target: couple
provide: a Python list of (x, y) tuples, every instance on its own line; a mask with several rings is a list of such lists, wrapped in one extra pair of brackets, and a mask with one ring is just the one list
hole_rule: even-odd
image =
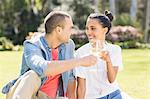
[[(89, 54), (90, 47), (89, 43), (78, 49), (76, 54), (77, 58), (73, 58), (74, 50), (75, 46), (73, 41), (70, 38), (73, 26), (73, 23), (70, 15), (64, 12), (60, 11), (53, 11), (47, 15), (44, 21), (45, 27), (45, 35), (38, 35), (31, 38), (31, 40), (26, 40), (24, 43), (24, 50), (22, 60), (21, 72), (20, 76), (16, 79), (10, 82), (3, 88), (2, 92), (6, 94), (6, 99), (55, 99), (61, 97), (67, 97), (70, 99), (93, 99), (97, 98), (102, 99), (121, 99), (120, 92), (118, 86), (114, 83), (118, 70), (122, 64), (121, 55), (121, 51), (120, 47), (105, 42), (105, 46), (107, 47), (108, 51), (102, 51), (100, 59), (93, 55)], [(105, 15), (92, 14), (88, 17), (86, 27), (86, 31), (89, 41), (96, 40), (105, 40), (105, 35), (108, 34), (111, 27), (111, 22), (113, 18), (112, 14), (106, 11)], [(89, 71), (95, 68), (96, 62), (100, 68), (103, 72), (97, 75)], [(100, 76), (96, 80), (95, 76)], [(77, 79), (77, 88), (76, 85), (76, 77)], [(77, 91), (77, 97), (75, 96)]]

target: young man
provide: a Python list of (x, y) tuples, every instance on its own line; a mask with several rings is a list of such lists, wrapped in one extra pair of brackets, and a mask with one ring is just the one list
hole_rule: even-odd
[(73, 53), (75, 46), (72, 40), (70, 40), (71, 31), (73, 27), (73, 23), (71, 17), (67, 13), (59, 11), (53, 11), (47, 15), (44, 21), (45, 27), (45, 34), (43, 35), (38, 35), (34, 37), (30, 40), (26, 40), (24, 43), (24, 50), (22, 62), (21, 75), (18, 79), (14, 80), (7, 85), (3, 88), (3, 93), (7, 93), (7, 99), (55, 99), (57, 95), (58, 96), (64, 96), (68, 94), (70, 99), (76, 98), (75, 97), (75, 81), (73, 74), (71, 70), (72, 69), (78, 66), (85, 66), (85, 67), (93, 65), (97, 62), (96, 57), (95, 57), (91, 55), (78, 59), (70, 59), (73, 58)]

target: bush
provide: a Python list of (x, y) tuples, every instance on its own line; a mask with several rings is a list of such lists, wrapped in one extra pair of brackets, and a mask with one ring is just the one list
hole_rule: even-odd
[(141, 43), (137, 42), (136, 44), (138, 48), (149, 49), (150, 49), (150, 44), (146, 43)]
[(0, 49), (1, 51), (6, 50), (12, 50), (16, 51), (20, 50), (20, 46), (19, 45), (15, 46), (13, 45), (12, 41), (11, 41), (5, 37), (0, 37)]
[[(106, 38), (107, 40), (107, 41), (118, 44), (119, 45), (123, 48), (140, 48), (140, 46), (138, 46), (137, 42), (140, 42), (142, 38), (142, 33), (141, 33), (135, 28), (131, 26), (116, 26), (112, 28), (110, 32), (110, 34), (108, 34)], [(87, 38), (84, 30), (77, 30), (79, 29), (75, 30), (75, 31), (72, 36), (72, 38), (75, 42), (76, 46), (76, 49), (80, 47), (84, 44), (88, 42), (88, 39)]]
[(1, 37), (0, 40), (0, 44), (2, 49), (0, 50), (12, 50), (14, 46), (12, 42), (5, 37)]
[(135, 48), (146, 49), (150, 49), (150, 44), (146, 44), (133, 41), (127, 41), (123, 42), (116, 42), (115, 44), (119, 45), (120, 47), (124, 49)]
[(119, 45), (120, 47), (125, 49), (134, 48), (138, 48), (138, 46), (137, 46), (135, 41), (126, 41), (124, 42), (116, 42), (115, 44)]
[(77, 49), (88, 42), (88, 40), (84, 30), (78, 30), (76, 31), (75, 29), (74, 33), (73, 33), (71, 38), (72, 38), (75, 43), (76, 47), (76, 49)]
[(113, 43), (118, 42), (133, 41), (141, 41), (142, 37), (142, 33), (141, 33), (135, 28), (131, 26), (115, 26), (114, 28), (113, 26), (110, 32), (107, 36), (107, 40), (111, 41)]
[(107, 38), (107, 40), (113, 43), (115, 43), (119, 45), (123, 48), (137, 48), (141, 47), (137, 45), (137, 42), (141, 42), (142, 38), (142, 33), (141, 33), (135, 28), (131, 26), (116, 26), (112, 27), (112, 28), (110, 32), (110, 34), (108, 34), (106, 38)]

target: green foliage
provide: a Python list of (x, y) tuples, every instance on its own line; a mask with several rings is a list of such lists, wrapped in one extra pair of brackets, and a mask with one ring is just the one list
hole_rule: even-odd
[(116, 42), (115, 44), (119, 45), (121, 48), (126, 49), (134, 49), (132, 48), (136, 49), (134, 48), (138, 49), (136, 48), (143, 49), (150, 49), (150, 44), (146, 44), (135, 41), (126, 41), (124, 42)]
[(109, 9), (109, 0), (98, 0), (98, 9), (100, 13), (104, 13), (104, 11)]
[[(32, 32), (37, 31), (38, 26), (42, 23), (44, 17), (47, 13), (51, 11), (51, 10), (48, 9), (49, 5), (46, 4), (52, 4), (52, 1), (46, 0), (42, 1), (38, 0), (35, 0), (34, 2), (31, 0), (20, 0), (22, 1), (14, 0), (2, 0), (0, 3), (0, 14), (1, 18), (0, 23), (0, 37), (2, 36), (6, 36), (8, 38), (13, 41), (14, 44), (22, 44), (22, 43), (25, 39), (26, 36), (28, 32)], [(45, 10), (45, 6), (47, 6), (46, 8)]]
[(0, 47), (1, 45), (0, 50), (12, 50), (14, 46), (10, 40), (9, 40), (5, 37), (0, 37)]
[(22, 40), (23, 41), (25, 36), (27, 32), (31, 31), (35, 31), (39, 23), (38, 19), (37, 21), (37, 16), (33, 14), (33, 12), (31, 8), (30, 10), (30, 5), (27, 5), (26, 0), (22, 0), (18, 2), (18, 0), (3, 0), (0, 4), (0, 11), (3, 13), (0, 13), (1, 18), (0, 25), (0, 29), (2, 34), (8, 38), (14, 42), (12, 43), (19, 44), (17, 43), (22, 44)]
[[(73, 20), (75, 24), (80, 28), (78, 29), (84, 29), (87, 17), (90, 13), (94, 12), (95, 5), (94, 4), (95, 1), (93, 0), (45, 0), (1, 0), (0, 3), (0, 37), (5, 36), (13, 42), (13, 44), (22, 44), (28, 32), (33, 32), (37, 31), (37, 29), (43, 21), (44, 17), (51, 11), (55, 8), (57, 7), (65, 11), (63, 8), (70, 8), (66, 11), (69, 11), (73, 17)], [(143, 19), (144, 5), (143, 0), (139, 0), (138, 2), (139, 6), (138, 4), (137, 20), (136, 22), (132, 20), (131, 19), (129, 15), (130, 8), (131, 4), (131, 0), (126, 0), (122, 1), (120, 0), (116, 0), (116, 15), (118, 15), (114, 21), (114, 25), (124, 25), (122, 26), (128, 25), (137, 27), (141, 29), (141, 24), (138, 24), (143, 22), (142, 17)], [(101, 14), (102, 13), (103, 13), (105, 9), (109, 9), (109, 0), (98, 0), (98, 8)], [(63, 3), (66, 3), (64, 7)]]
[(125, 13), (118, 15), (114, 21), (113, 23), (116, 27), (117, 25), (126, 26), (131, 26), (138, 27), (139, 25), (139, 23), (135, 21), (130, 18), (129, 14)]
[(118, 7), (117, 11), (118, 9), (118, 14), (127, 13), (131, 12), (130, 11), (131, 0), (123, 0), (125, 1), (120, 0), (116, 0), (116, 7)]
[(116, 44), (120, 46), (120, 47), (125, 49), (134, 48), (138, 48), (137, 44), (136, 46), (136, 41), (126, 41), (124, 42), (117, 42)]
[(55, 5), (61, 5), (61, 4), (60, 0), (52, 0), (52, 3)]
[(13, 45), (12, 41), (8, 39), (5, 37), (0, 37), (0, 51), (6, 51), (4, 50), (14, 51), (18, 51), (22, 49), (22, 47), (18, 45), (14, 46), (16, 45)]
[(75, 49), (78, 49), (79, 48), (88, 42), (87, 36), (86, 38), (82, 38), (74, 37), (72, 38), (75, 43), (76, 47)]
[(90, 1), (88, 0), (73, 0), (72, 5), (71, 3), (70, 7), (75, 13), (73, 17), (73, 18), (75, 25), (77, 25), (80, 29), (84, 29), (85, 27), (86, 20), (88, 15), (94, 11), (92, 8), (92, 5)]

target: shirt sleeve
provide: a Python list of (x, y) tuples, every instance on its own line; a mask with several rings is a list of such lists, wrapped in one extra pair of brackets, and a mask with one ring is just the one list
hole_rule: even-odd
[(86, 78), (86, 69), (83, 67), (82, 67), (75, 68), (75, 72), (74, 70), (75, 74), (76, 79), (78, 77), (82, 78)]
[[(76, 77), (86, 78), (86, 71), (85, 67), (79, 66), (81, 67), (78, 67), (73, 70), (74, 72), (75, 77), (78, 78)], [(81, 56), (79, 52), (80, 51), (76, 51), (75, 54), (75, 58), (80, 58)]]
[(36, 46), (28, 42), (24, 44), (24, 58), (27, 65), (30, 69), (35, 71), (40, 77), (44, 77), (45, 75), (45, 71), (48, 67), (48, 65), (49, 61), (45, 60), (42, 54), (42, 51)]
[(122, 58), (122, 52), (120, 46), (117, 46), (117, 44), (113, 50), (113, 52), (110, 57), (112, 62), (112, 65), (115, 67), (119, 67), (119, 70), (122, 70), (123, 69)]

